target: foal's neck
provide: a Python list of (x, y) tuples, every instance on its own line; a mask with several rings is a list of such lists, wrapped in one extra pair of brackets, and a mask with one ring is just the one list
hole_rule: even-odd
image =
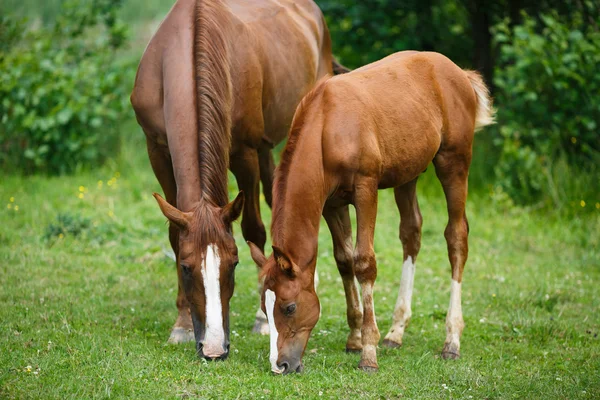
[(301, 269), (312, 268), (316, 265), (319, 227), (323, 208), (328, 191), (325, 183), (321, 147), (321, 131), (315, 129), (310, 132), (305, 131), (303, 137), (295, 138), (297, 142), (291, 151), (286, 150), (280, 166), (280, 172), (276, 178), (274, 194), (272, 225), (271, 229), (273, 245), (282, 248)]

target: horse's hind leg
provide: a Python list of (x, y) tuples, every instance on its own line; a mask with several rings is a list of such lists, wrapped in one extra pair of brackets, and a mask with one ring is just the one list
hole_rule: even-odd
[(468, 187), (468, 171), (472, 154), (461, 154), (440, 152), (434, 160), (437, 175), (443, 187), (446, 198), (449, 218), (445, 233), (452, 272), (452, 276), (450, 302), (446, 320), (446, 331), (447, 335), (442, 353), (443, 359), (457, 359), (460, 355), (460, 339), (464, 326), (461, 304), (461, 285), (464, 266), (468, 255), (468, 224), (465, 209)]
[(414, 280), (416, 260), (420, 248), (422, 219), (417, 200), (416, 191), (416, 187), (417, 179), (414, 180), (394, 190), (396, 202), (401, 215), (400, 230), (399, 236), (403, 246), (404, 259), (398, 297), (394, 311), (393, 318), (393, 323), (382, 344), (387, 347), (398, 347), (402, 345), (402, 340), (404, 332), (411, 318), (411, 304)]
[(350, 330), (346, 345), (346, 352), (360, 352), (362, 348), (361, 331), (363, 312), (353, 266), (353, 255), (352, 232), (348, 206), (338, 207), (340, 208), (326, 207), (323, 214), (332, 235), (334, 255), (339, 273), (342, 277), (347, 305), (347, 319)]
[(269, 207), (272, 207), (272, 189), (275, 165), (272, 154), (272, 144), (264, 139), (263, 140), (258, 150), (260, 174), (260, 179), (262, 183), (265, 200)]
[[(257, 150), (253, 148), (244, 146), (240, 151), (232, 155), (230, 161), (231, 169), (235, 176), (240, 190), (244, 191), (245, 195), (245, 200), (242, 220), (241, 224), (242, 228), (242, 232), (245, 239), (254, 243), (264, 254), (264, 248), (266, 240), (266, 233), (264, 225), (261, 219), (259, 198), (260, 190), (260, 181), (259, 158)], [(259, 306), (252, 332), (268, 335), (269, 328), (266, 316)]]
[[(180, 264), (178, 259), (179, 255), (178, 247), (179, 243), (179, 236), (178, 228), (171, 224), (169, 226), (169, 239), (176, 258), (176, 269), (178, 277), (178, 291), (176, 303), (178, 311), (178, 317), (172, 329), (168, 342), (171, 343), (184, 343), (194, 340), (194, 335), (189, 306), (182, 284), (182, 278)], [(176, 207), (177, 186), (175, 182), (171, 160), (167, 152), (161, 149), (151, 140), (147, 138), (147, 148), (151, 164), (156, 177), (164, 192), (167, 202)]]

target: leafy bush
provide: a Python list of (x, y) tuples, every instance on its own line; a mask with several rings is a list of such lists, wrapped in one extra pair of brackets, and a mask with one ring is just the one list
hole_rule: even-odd
[[(600, 32), (591, 25), (587, 27), (578, 14), (569, 21), (563, 21), (556, 14), (542, 15), (537, 20), (524, 15), (524, 24), (511, 28), (507, 21), (495, 26), (495, 40), (499, 47), (499, 62), (495, 71), (496, 99), (498, 106), (499, 133), (495, 142), (501, 149), (501, 156), (495, 170), (500, 184), (516, 202), (524, 203), (551, 197), (555, 203), (561, 202), (555, 189), (557, 172), (553, 165), (565, 165), (572, 172), (594, 172), (596, 163), (600, 160), (600, 109), (597, 96), (600, 91)], [(558, 161), (563, 159), (567, 162), (562, 164)]]
[(36, 28), (21, 21), (5, 17), (0, 20), (0, 165), (5, 170), (20, 170), (27, 173), (42, 171), (50, 173), (63, 173), (71, 171), (77, 166), (98, 164), (117, 150), (118, 142), (114, 126), (122, 118), (127, 106), (128, 84), (131, 80), (131, 67), (116, 60), (117, 51), (125, 45), (126, 28), (115, 16), (122, 0), (78, 0), (64, 3), (62, 12), (52, 26)]
[(68, 235), (76, 237), (80, 235), (91, 228), (91, 222), (89, 219), (77, 214), (61, 213), (57, 215), (56, 222), (50, 224), (46, 227), (44, 237), (47, 241), (58, 238), (63, 238)]

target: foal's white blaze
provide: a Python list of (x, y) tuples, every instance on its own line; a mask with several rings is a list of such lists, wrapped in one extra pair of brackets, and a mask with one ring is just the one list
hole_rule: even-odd
[(273, 313), (276, 297), (275, 293), (272, 290), (268, 289), (265, 292), (265, 305), (270, 331), (270, 355), (269, 359), (271, 364), (272, 372), (279, 374), (283, 372), (277, 365), (278, 353), (277, 340), (278, 342), (278, 333), (274, 321)]
[(458, 345), (460, 344), (460, 338), (464, 325), (461, 303), (461, 283), (460, 283), (453, 279), (451, 285), (450, 303), (446, 320), (447, 334), (446, 342), (452, 343)]
[(212, 244), (207, 247), (205, 259), (201, 270), (205, 292), (206, 304), (205, 310), (206, 312), (206, 318), (205, 335), (203, 345), (203, 354), (210, 357), (218, 357), (225, 353), (226, 350), (223, 346), (225, 338), (223, 327), (222, 307), (220, 293), (220, 282), (219, 278), (220, 272), (220, 260), (217, 246)]

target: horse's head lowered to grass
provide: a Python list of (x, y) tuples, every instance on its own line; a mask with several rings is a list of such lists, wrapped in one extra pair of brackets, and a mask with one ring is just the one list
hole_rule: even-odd
[(270, 331), (270, 361), (272, 371), (277, 374), (295, 372), (302, 372), (303, 366), (301, 361), (311, 332), (320, 317), (320, 304), (315, 289), (313, 272), (306, 269), (302, 270), (299, 266), (295, 264), (291, 257), (278, 247), (273, 246), (273, 255), (267, 259), (258, 247), (249, 242), (252, 257), (255, 262), (262, 270), (263, 283), (261, 297), (261, 305), (268, 318)]
[(234, 274), (238, 259), (237, 248), (233, 237), (231, 224), (241, 213), (244, 202), (244, 195), (241, 191), (234, 201), (221, 208), (202, 201), (192, 211), (184, 212), (171, 205), (158, 194), (154, 195), (163, 213), (179, 231), (177, 262), (182, 277), (181, 281), (190, 306), (198, 355), (210, 360), (220, 359), (224, 360), (229, 355), (229, 304), (234, 288)]

